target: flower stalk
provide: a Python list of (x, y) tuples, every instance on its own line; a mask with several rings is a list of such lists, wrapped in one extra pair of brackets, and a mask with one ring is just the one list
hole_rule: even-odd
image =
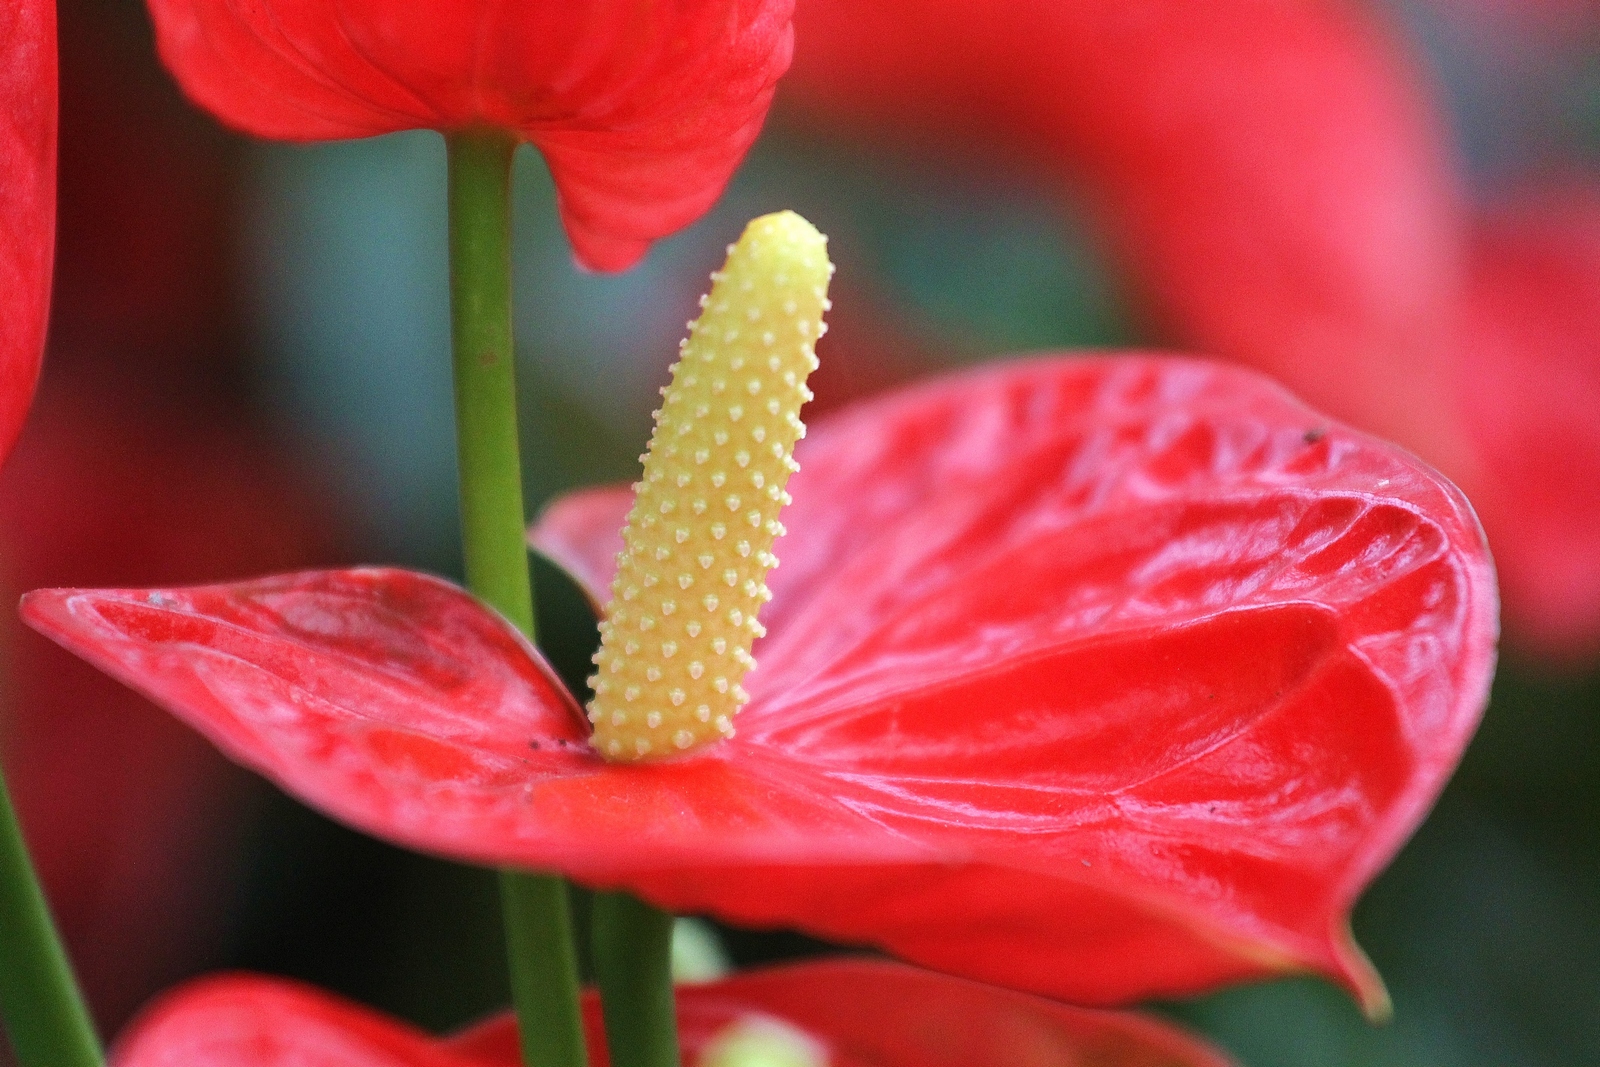
[(0, 772), (0, 1016), (20, 1067), (102, 1067), (104, 1054), (60, 940), (25, 845), (4, 778)]
[(679, 1067), (679, 1050), (671, 969), (671, 952), (674, 918), (625, 892), (596, 893), (593, 916), (593, 951), (596, 977), (604, 1008), (604, 1025), (612, 1063), (620, 1067)]
[[(506, 133), (481, 131), (447, 137), (453, 355), (463, 551), (468, 588), (533, 639), (536, 635), (532, 587), (525, 546), (511, 318), (511, 173), (516, 141)], [(558, 876), (503, 870), (501, 884), (510, 978), (526, 1067), (587, 1067), (578, 995), (577, 966), (566, 885)]]

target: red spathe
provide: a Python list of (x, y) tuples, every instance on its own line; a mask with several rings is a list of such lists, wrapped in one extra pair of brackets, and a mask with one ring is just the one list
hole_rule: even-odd
[[(1493, 667), (1497, 600), (1483, 536), (1459, 491), (1401, 451), (1331, 423), (1248, 371), (1172, 358), (1041, 359), (994, 366), (865, 403), (819, 425), (800, 450), (767, 625), (736, 738), (678, 762), (642, 767), (606, 765), (588, 749), (582, 715), (533, 648), (466, 594), (434, 578), (393, 570), (318, 572), (187, 590), (39, 591), (24, 600), (29, 623), (165, 705), (232, 754), (319, 809), (402, 844), (478, 861), (558, 870), (591, 884), (628, 887), (664, 907), (869, 943), (938, 969), (1089, 1004), (1189, 993), (1232, 980), (1310, 969), (1338, 978), (1381, 1013), (1383, 989), (1350, 940), (1345, 922), (1356, 897), (1423, 817), (1478, 723)], [(534, 531), (535, 542), (592, 590), (605, 588), (628, 496), (599, 489), (557, 503)]]

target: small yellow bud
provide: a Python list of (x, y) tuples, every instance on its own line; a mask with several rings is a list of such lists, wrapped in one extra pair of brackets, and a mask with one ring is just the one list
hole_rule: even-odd
[(674, 984), (694, 984), (716, 981), (732, 971), (732, 965), (716, 932), (704, 921), (691, 918), (677, 918), (674, 923), (671, 946), (671, 971)]
[[(811, 340), (825, 332), (821, 319), (831, 270), (824, 237), (792, 211), (752, 220), (719, 273), (673, 369), (630, 511), (597, 661), (617, 683), (597, 686), (590, 710), (596, 750), (613, 760), (665, 759), (734, 734), (731, 719), (748, 697), (739, 682), (756, 661), (748, 653), (762, 629), (755, 617), (768, 597), (766, 574), (777, 562), (772, 543), (784, 530), (776, 515), (789, 498), (783, 488), (794, 469), (792, 446), (805, 433), (798, 411), (811, 396), (804, 379), (817, 364)], [(688, 592), (699, 579), (723, 590), (659, 601), (660, 616), (638, 615), (633, 627), (653, 633), (643, 645), (624, 636), (625, 603), (658, 586)], [(732, 398), (733, 393), (760, 399), (760, 411)], [(733, 492), (735, 485), (758, 490)]]
[(748, 1015), (730, 1024), (712, 1038), (701, 1052), (695, 1067), (828, 1067), (829, 1057), (826, 1048), (805, 1032), (775, 1018), (758, 1015)]

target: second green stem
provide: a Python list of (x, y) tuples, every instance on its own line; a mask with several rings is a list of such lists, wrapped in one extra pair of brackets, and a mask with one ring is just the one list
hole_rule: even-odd
[(604, 1024), (612, 1062), (619, 1067), (680, 1067), (671, 968), (671, 948), (674, 918), (625, 892), (602, 892), (595, 895), (593, 918), (593, 952), (596, 976), (604, 1007)]
[(101, 1067), (103, 1059), (96, 1034), (32, 866), (3, 775), (0, 771), (0, 1019), (21, 1067)]

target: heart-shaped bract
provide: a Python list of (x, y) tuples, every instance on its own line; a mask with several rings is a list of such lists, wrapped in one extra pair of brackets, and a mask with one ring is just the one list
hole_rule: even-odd
[(55, 0), (17, 0), (0, 9), (0, 297), (6, 305), (0, 319), (0, 461), (10, 451), (25, 418), (40, 368), (48, 316), (55, 237), (58, 93)]
[[(838, 960), (793, 965), (745, 973), (711, 985), (678, 987), (679, 1030), (684, 1063), (695, 1065), (710, 1042), (728, 1027), (749, 1020), (775, 1021), (802, 1031), (825, 1051), (828, 1067), (1046, 1067), (1079, 1063), (1110, 1067), (1228, 1067), (1228, 1058), (1168, 1024), (1139, 1015), (1078, 1009), (886, 962)], [(440, 1040), (365, 1008), (302, 985), (246, 974), (200, 980), (170, 993), (125, 1033), (112, 1059), (118, 1067), (520, 1067), (514, 1019), (501, 1015), (453, 1039)], [(583, 1004), (592, 1067), (608, 1065), (598, 1000), (591, 993)]]
[[(36, 591), (23, 604), (29, 623), (171, 709), (239, 759), (322, 811), (395, 842), (465, 859), (563, 872), (589, 884), (625, 887), (664, 907), (877, 945), (931, 967), (1080, 1002), (1109, 1003), (1301, 969), (1333, 975), (1381, 1013), (1383, 988), (1350, 940), (1345, 920), (1356, 897), (1426, 813), (1476, 725), (1492, 671), (1497, 617), (1492, 568), (1472, 512), (1456, 489), (1403, 452), (1329, 422), (1251, 372), (1173, 358), (1034, 359), (971, 372), (866, 403), (819, 425), (801, 447), (762, 641), (736, 737), (691, 758), (644, 767), (606, 765), (589, 749), (581, 712), (531, 646), (462, 591), (428, 576), (389, 570), (308, 573), (191, 590)], [(558, 502), (534, 531), (535, 542), (595, 592), (608, 583), (629, 494), (600, 489)]]
[(227, 124), (257, 136), (298, 141), (358, 137), (416, 128), (456, 131), (488, 126), (506, 129), (540, 149), (556, 182), (563, 219), (579, 259), (594, 269), (619, 270), (640, 258), (653, 240), (685, 226), (709, 208), (760, 129), (777, 79), (788, 65), (792, 49), (791, 0), (674, 0), (645, 4), (616, 0), (411, 0), (274, 0), (244, 5), (225, 0), (149, 0), (161, 55), (188, 95)]

